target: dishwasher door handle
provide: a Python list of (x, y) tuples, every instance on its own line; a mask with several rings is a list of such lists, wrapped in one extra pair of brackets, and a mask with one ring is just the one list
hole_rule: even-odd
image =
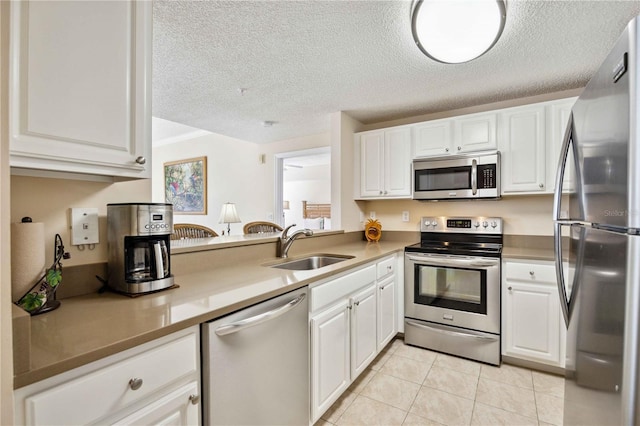
[(263, 323), (284, 314), (293, 309), (305, 299), (306, 294), (301, 294), (301, 295), (281, 306), (267, 312), (232, 323), (218, 327), (215, 331), (216, 335), (223, 336), (235, 333), (247, 328)]

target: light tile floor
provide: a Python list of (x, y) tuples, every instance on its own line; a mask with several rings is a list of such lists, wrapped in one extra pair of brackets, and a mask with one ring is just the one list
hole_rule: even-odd
[(339, 425), (469, 425), (562, 425), (564, 382), (562, 377), (504, 364), (499, 368), (406, 345), (400, 339), (396, 339), (382, 352), (341, 397), (322, 417), (314, 426)]

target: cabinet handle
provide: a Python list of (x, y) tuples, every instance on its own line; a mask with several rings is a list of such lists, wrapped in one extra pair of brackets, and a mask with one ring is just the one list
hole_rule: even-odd
[(143, 380), (139, 378), (133, 378), (128, 382), (130, 389), (134, 391), (139, 389), (142, 385), (143, 384)]
[(508, 288), (509, 291), (512, 291), (512, 287), (510, 285)]
[(386, 194), (388, 193), (385, 189), (384, 194), (384, 195), (388, 195)]
[(360, 301), (356, 301), (354, 302), (355, 306), (359, 306)]
[(461, 149), (461, 147), (459, 146), (457, 148), (459, 152)]
[(445, 152), (449, 152), (449, 148), (445, 148)]
[(196, 405), (199, 404), (200, 400), (200, 396), (199, 395), (191, 394), (189, 397), (189, 401), (190, 401), (192, 405)]
[(379, 195), (382, 195), (383, 193), (383, 191), (379, 191)]
[(542, 184), (541, 182), (539, 185), (540, 188), (543, 188), (544, 186), (543, 182)]
[(144, 165), (146, 162), (146, 158), (142, 156), (138, 156), (135, 161), (137, 164)]
[(392, 266), (388, 265), (390, 266), (387, 266), (387, 271), (391, 271), (392, 270)]
[(535, 272), (534, 274), (534, 271), (529, 271), (530, 276), (534, 276)]
[(354, 305), (350, 304), (346, 307), (350, 310), (354, 307), (352, 306)]

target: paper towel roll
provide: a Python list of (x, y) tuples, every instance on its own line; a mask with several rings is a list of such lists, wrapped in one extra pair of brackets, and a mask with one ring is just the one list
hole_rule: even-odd
[(11, 263), (12, 285), (12, 301), (16, 301), (26, 293), (42, 276), (46, 267), (45, 260), (45, 250), (44, 223), (39, 223), (11, 223)]

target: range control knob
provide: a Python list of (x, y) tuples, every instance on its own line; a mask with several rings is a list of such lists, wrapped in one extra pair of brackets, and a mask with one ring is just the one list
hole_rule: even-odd
[(431, 224), (434, 228), (439, 224), (435, 221), (432, 221)]
[(486, 228), (488, 227), (488, 223), (487, 221), (483, 221), (482, 225), (485, 229)]
[(497, 227), (497, 223), (496, 221), (492, 221), (491, 224), (492, 228), (496, 228)]
[(474, 225), (476, 228), (476, 229), (479, 228), (480, 224), (480, 222), (476, 221)]

